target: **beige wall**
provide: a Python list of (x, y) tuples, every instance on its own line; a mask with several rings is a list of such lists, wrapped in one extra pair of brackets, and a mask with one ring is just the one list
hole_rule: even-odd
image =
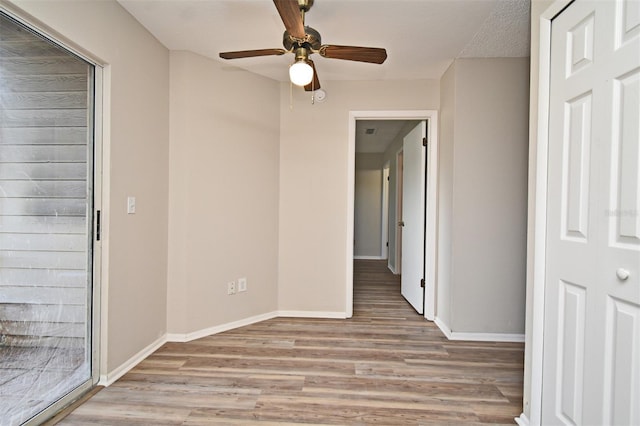
[(355, 159), (355, 190), (354, 213), (354, 257), (380, 257), (381, 253), (382, 221), (382, 199), (383, 183), (382, 179), (383, 155), (375, 153), (357, 153)]
[[(105, 142), (106, 157), (110, 157), (109, 168), (103, 172), (109, 192), (103, 202), (110, 205), (104, 216), (103, 228), (106, 239), (103, 244), (108, 280), (102, 283), (108, 287), (108, 323), (101, 326), (107, 334), (107, 359), (102, 361), (109, 373), (166, 333), (167, 231), (169, 128), (169, 52), (115, 2), (105, 1), (100, 2), (15, 0), (13, 3), (60, 34), (73, 45), (104, 61), (108, 81), (107, 94), (111, 105), (104, 115), (109, 118), (105, 123), (110, 137)], [(133, 215), (126, 214), (126, 200), (129, 194), (137, 198), (137, 213)]]
[[(441, 135), (440, 238), (441, 242), (438, 292), (447, 291), (448, 301), (440, 293), (444, 313), (449, 309), (446, 325), (454, 332), (495, 333), (524, 333), (526, 233), (526, 216), (528, 105), (529, 99), (528, 58), (458, 59), (443, 82), (443, 114)], [(445, 247), (449, 238), (450, 247)]]
[[(170, 173), (168, 321), (168, 333), (189, 333), (277, 310), (278, 195), (280, 88), (277, 82), (237, 69), (226, 67), (219, 62), (188, 52), (171, 52), (171, 150)], [(248, 291), (227, 296), (227, 282), (247, 277)]]
[(347, 189), (349, 164), (348, 143), (349, 110), (414, 110), (437, 109), (439, 105), (439, 83), (435, 80), (415, 81), (386, 81), (366, 82), (336, 81), (322, 82), (327, 94), (326, 102), (311, 105), (310, 94), (294, 89), (292, 106), (290, 103), (290, 86), (284, 82), (281, 86), (280, 141), (280, 233), (278, 306), (280, 310), (346, 313), (346, 288), (347, 252), (346, 241), (348, 204)]

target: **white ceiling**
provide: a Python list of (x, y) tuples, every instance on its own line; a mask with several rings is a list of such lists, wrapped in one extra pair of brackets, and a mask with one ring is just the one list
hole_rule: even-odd
[[(389, 58), (381, 65), (313, 57), (321, 81), (326, 80), (391, 80), (440, 78), (453, 59), (461, 57), (529, 57), (529, 18), (530, 0), (317, 0), (306, 16), (306, 24), (321, 32), (323, 44), (334, 44), (386, 48)], [(266, 0), (117, 0), (162, 43), (171, 50), (188, 50), (279, 81), (288, 81), (287, 67), (293, 60), (292, 54), (225, 61), (218, 57), (218, 52), (270, 48), (281, 48), (284, 26), (272, 1)]]
[(413, 128), (420, 121), (402, 120), (356, 120), (356, 153), (384, 153), (393, 140), (407, 127)]

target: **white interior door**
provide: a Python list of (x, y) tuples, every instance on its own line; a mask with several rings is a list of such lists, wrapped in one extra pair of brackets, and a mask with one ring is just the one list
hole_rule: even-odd
[(402, 208), (402, 226), (401, 291), (402, 295), (414, 308), (418, 313), (422, 314), (424, 310), (424, 289), (421, 285), (421, 281), (424, 277), (425, 220), (425, 181), (426, 161), (423, 141), (426, 136), (426, 122), (422, 121), (403, 139), (403, 185)]
[(550, 94), (546, 266), (543, 366), (542, 424), (640, 425), (640, 277), (640, 1), (575, 1), (552, 22)]

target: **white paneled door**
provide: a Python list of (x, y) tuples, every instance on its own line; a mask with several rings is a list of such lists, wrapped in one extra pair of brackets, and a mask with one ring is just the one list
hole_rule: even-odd
[(426, 135), (426, 122), (422, 121), (403, 139), (403, 166), (402, 225), (401, 290), (402, 295), (420, 315), (424, 312), (424, 289), (421, 285), (421, 281), (424, 277), (425, 231), (425, 183), (426, 159), (425, 155), (426, 149), (422, 143)]
[(552, 21), (550, 93), (545, 306), (543, 364), (542, 424), (601, 425), (640, 425), (640, 63), (640, 2), (636, 0), (586, 1), (577, 0)]

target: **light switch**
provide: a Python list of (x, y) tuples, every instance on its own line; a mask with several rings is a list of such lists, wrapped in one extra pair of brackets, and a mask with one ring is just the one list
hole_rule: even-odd
[(135, 214), (136, 210), (136, 198), (132, 196), (129, 196), (127, 199), (127, 213), (130, 214)]

